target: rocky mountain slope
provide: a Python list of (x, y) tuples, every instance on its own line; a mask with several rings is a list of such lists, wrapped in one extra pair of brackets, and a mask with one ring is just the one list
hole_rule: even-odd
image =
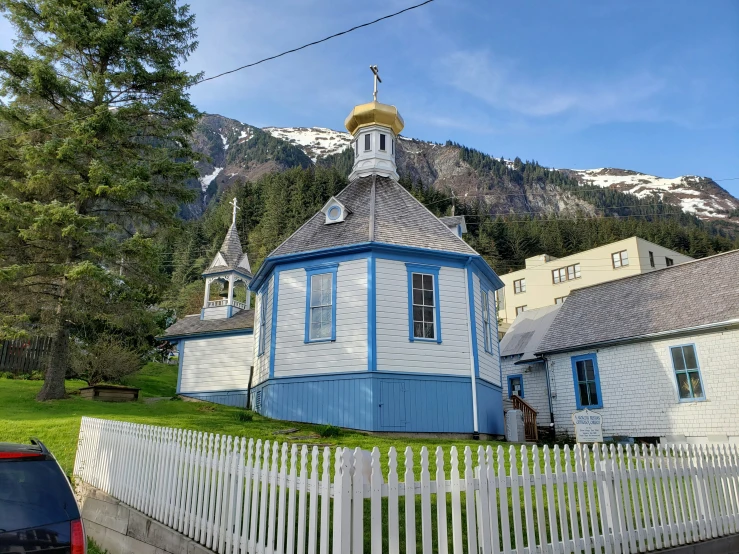
[[(709, 178), (692, 176), (665, 179), (632, 171), (608, 168), (589, 170), (541, 170), (533, 176), (522, 178), (520, 160), (497, 160), (454, 143), (440, 144), (401, 137), (397, 143), (396, 158), (399, 174), (469, 201), (484, 200), (492, 213), (561, 214), (597, 214), (596, 206), (579, 194), (577, 183), (584, 188), (601, 187), (679, 206), (684, 211), (706, 220), (734, 220), (739, 224), (739, 201)], [(212, 197), (236, 180), (256, 179), (262, 174), (298, 166), (307, 167), (313, 164), (330, 165), (348, 173), (352, 160), (349, 134), (324, 128), (258, 128), (218, 115), (206, 115), (201, 120), (193, 139), (195, 150), (204, 155), (204, 160), (197, 165), (201, 177), (190, 185), (202, 192), (202, 201), (190, 207), (190, 215), (197, 216)]]

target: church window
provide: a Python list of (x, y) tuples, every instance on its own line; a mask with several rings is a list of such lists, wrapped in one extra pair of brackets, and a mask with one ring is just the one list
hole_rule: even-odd
[(380, 136), (380, 150), (384, 152), (386, 149), (386, 135), (381, 133)]
[(319, 267), (306, 269), (308, 280), (307, 289), (305, 342), (328, 341), (336, 341), (336, 281), (338, 264), (330, 264)]
[(265, 352), (266, 334), (266, 326), (267, 300), (268, 290), (266, 286), (260, 294), (259, 301), (259, 324), (258, 355), (259, 357)]
[(364, 135), (364, 150), (368, 152), (371, 148), (371, 137), (369, 133)]
[(406, 264), (408, 272), (409, 302), (409, 341), (429, 341), (441, 343), (440, 314), (438, 280), (439, 272), (439, 267), (412, 264)]
[(484, 350), (493, 355), (493, 340), (492, 331), (493, 327), (491, 322), (490, 303), (490, 292), (483, 290), (481, 294), (482, 304), (483, 333), (484, 337)]
[(391, 139), (391, 154), (394, 154), (394, 141), (395, 140)]
[(359, 154), (359, 142), (358, 138), (355, 142), (355, 155), (358, 156)]
[(699, 400), (705, 399), (696, 351), (694, 344), (672, 347), (670, 349), (674, 371), (676, 375), (679, 399), (682, 401)]

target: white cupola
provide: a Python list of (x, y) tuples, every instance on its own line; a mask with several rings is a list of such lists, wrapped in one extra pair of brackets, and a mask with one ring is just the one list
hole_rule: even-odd
[(355, 107), (344, 122), (346, 127), (353, 137), (352, 146), (354, 150), (354, 164), (349, 180), (374, 174), (398, 180), (395, 155), (397, 137), (404, 127), (404, 122), (395, 106), (379, 103), (377, 99), (377, 83), (381, 81), (377, 72), (377, 66), (370, 66), (375, 78), (374, 98), (372, 102)]

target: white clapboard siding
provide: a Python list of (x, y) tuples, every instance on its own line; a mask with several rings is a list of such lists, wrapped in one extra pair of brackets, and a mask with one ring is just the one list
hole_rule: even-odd
[(336, 280), (336, 341), (305, 343), (307, 276), (304, 268), (280, 272), (276, 344), (275, 377), (284, 377), (343, 372), (354, 369), (367, 369), (368, 301), (367, 276), (367, 259), (359, 259), (339, 263)]
[(440, 316), (442, 344), (419, 341), (409, 342), (408, 283), (406, 264), (395, 260), (376, 259), (376, 281), (378, 293), (376, 301), (377, 365), (379, 371), (414, 372), (432, 374), (469, 376), (470, 362), (467, 307), (469, 302), (466, 292), (466, 271), (460, 268), (441, 267), (439, 274)]
[(218, 319), (222, 319), (227, 317), (228, 310), (227, 306), (218, 306), (220, 307), (207, 308), (203, 311), (203, 315), (202, 319), (207, 320)]
[(248, 389), (250, 367), (252, 358), (253, 346), (252, 335), (233, 335), (229, 336), (186, 340), (184, 344), (184, 352), (180, 385), (180, 392), (184, 393), (205, 391), (218, 391)]
[(409, 446), (401, 455), (392, 447), (385, 456), (378, 448), (367, 451), (302, 445), (273, 442), (82, 417), (74, 474), (77, 478), (104, 491), (216, 552), (229, 554), (266, 553), (293, 554), (366, 553), (473, 554), (604, 553), (647, 552), (739, 533), (739, 444), (642, 447), (630, 446), (521, 447), (485, 447), (429, 451), (425, 446), (415, 453)]

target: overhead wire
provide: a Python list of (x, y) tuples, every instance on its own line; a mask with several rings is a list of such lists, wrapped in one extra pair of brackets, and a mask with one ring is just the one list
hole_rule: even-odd
[[(323, 38), (283, 52), (259, 60), (213, 76), (204, 78), (192, 84), (191, 86), (196, 86), (204, 82), (209, 81), (264, 63), (324, 42), (332, 39), (375, 24), (429, 4), (435, 0), (426, 0), (422, 2), (376, 19), (372, 21), (361, 24)], [(88, 115), (40, 128), (27, 131), (13, 135), (4, 136), (0, 137), (0, 141), (13, 139), (30, 133), (39, 131), (62, 125), (69, 124), (75, 121), (91, 118), (98, 114)]]

